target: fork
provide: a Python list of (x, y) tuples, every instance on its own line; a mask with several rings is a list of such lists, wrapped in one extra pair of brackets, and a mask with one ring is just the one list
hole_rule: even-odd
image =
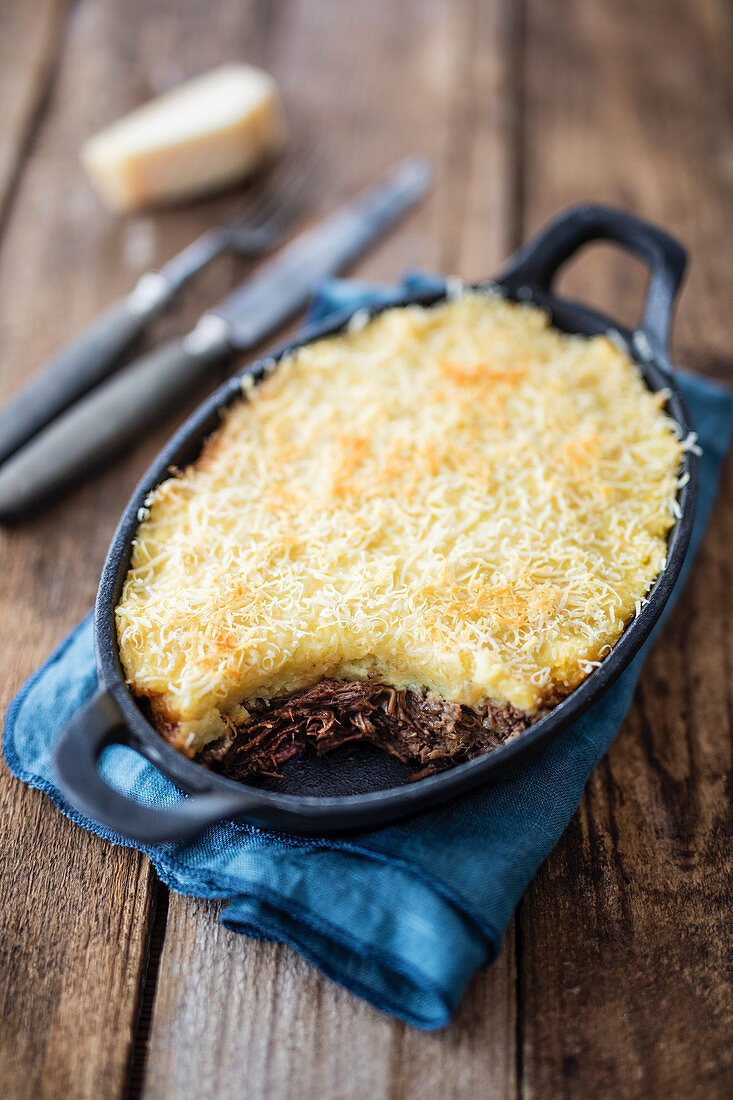
[(183, 287), (219, 254), (231, 251), (253, 259), (272, 251), (280, 242), (302, 208), (315, 166), (315, 158), (308, 152), (301, 149), (276, 165), (251, 188), (246, 203), (233, 218), (209, 229), (158, 270), (143, 274), (131, 292), (106, 310), (79, 336), (57, 353), (25, 388), (0, 411), (0, 463), (8, 458), (62, 412), (113, 371), (121, 359), (155, 318), (171, 305)]

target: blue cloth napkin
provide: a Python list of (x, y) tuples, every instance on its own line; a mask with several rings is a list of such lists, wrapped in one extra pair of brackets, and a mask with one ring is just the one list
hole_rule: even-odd
[[(139, 846), (149, 855), (161, 879), (179, 893), (224, 900), (220, 920), (234, 931), (291, 945), (330, 976), (381, 1009), (424, 1029), (446, 1025), (473, 973), (496, 956), (505, 929), (526, 886), (562, 834), (578, 804), (591, 771), (612, 742), (629, 706), (651, 639), (621, 678), (577, 724), (541, 753), (494, 784), (404, 824), (342, 840), (291, 838), (228, 822), (213, 827), (195, 841), (152, 849)], [(4, 739), (5, 759), (16, 777), (44, 791), (72, 819), (116, 844), (129, 842), (90, 823), (66, 804), (54, 784), (51, 749), (62, 726), (96, 689), (91, 619), (86, 618), (21, 690), (8, 711)], [(731, 439), (731, 398), (722, 388), (686, 374), (680, 377), (702, 448), (700, 493), (689, 563), (699, 543), (714, 501), (719, 471)], [(129, 749), (114, 745), (105, 752), (101, 766), (108, 780), (124, 792), (151, 804), (168, 805), (181, 795), (144, 760)], [(322, 317), (335, 309), (391, 298), (399, 290), (337, 280), (322, 292), (311, 315)], [(411, 276), (410, 286), (436, 285), (425, 277)]]

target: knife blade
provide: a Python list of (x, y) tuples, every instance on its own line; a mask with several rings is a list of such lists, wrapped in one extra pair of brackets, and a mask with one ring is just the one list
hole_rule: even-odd
[(128, 365), (65, 412), (0, 467), (0, 521), (8, 522), (26, 515), (57, 496), (63, 488), (91, 472), (132, 443), (210, 372), (211, 368), (254, 346), (300, 309), (323, 279), (340, 272), (389, 229), (427, 190), (432, 175), (427, 161), (412, 157), (401, 162), (381, 180), (289, 244), (221, 302), (203, 314), (197, 326), (186, 337), (171, 341)]
[[(303, 306), (317, 285), (326, 278), (352, 263), (370, 243), (377, 239), (411, 206), (425, 193), (430, 181), (430, 167), (424, 159), (412, 158), (400, 162), (385, 179), (368, 188), (322, 223), (299, 237), (270, 263), (204, 314), (201, 322), (208, 326), (210, 315), (222, 319), (228, 326), (230, 341), (237, 350), (247, 350), (262, 338), (263, 328), (266, 333), (273, 331), (292, 315), (294, 301)], [(287, 287), (287, 294), (273, 293), (273, 282)]]

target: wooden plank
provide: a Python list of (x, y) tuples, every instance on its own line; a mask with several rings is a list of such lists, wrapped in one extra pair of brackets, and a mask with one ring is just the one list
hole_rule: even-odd
[[(133, 853), (116, 851), (67, 822), (43, 796), (19, 785), (3, 768), (0, 777), (0, 806), (5, 824), (0, 875), (0, 1019), (0, 1087), (12, 1097), (120, 1096), (126, 1079), (141, 979), (144, 971), (151, 878), (147, 861)], [(86, 280), (75, 262), (68, 210), (57, 209), (48, 197), (62, 193), (71, 179), (62, 130), (70, 127), (84, 90), (82, 65), (73, 51), (64, 59), (43, 118), (35, 119), (56, 47), (52, 32), (61, 7), (48, 4), (3, 9), (13, 18), (3, 24), (2, 44), (9, 64), (0, 66), (4, 102), (8, 108), (0, 187), (18, 184), (4, 239), (0, 272), (1, 355), (4, 394), (34, 368), (44, 336), (56, 342), (71, 301)], [(3, 568), (0, 586), (0, 642), (4, 656), (3, 705), (93, 600), (96, 570), (113, 524), (114, 514), (102, 504), (96, 511), (71, 510), (64, 522), (42, 522), (0, 535)], [(27, 130), (32, 121), (40, 123), (29, 158), (25, 161)], [(95, 272), (103, 291), (106, 271)], [(48, 294), (51, 276), (57, 295)]]
[(453, 1025), (446, 1031), (431, 1034), (419, 1033), (387, 1017), (322, 976), (296, 953), (280, 945), (259, 943), (226, 930), (218, 923), (217, 906), (172, 895), (164, 950), (159, 975), (143, 1095), (147, 1097), (238, 1097), (323, 1097), (362, 1100), (385, 1096), (414, 1097), (489, 1095), (513, 1095), (513, 984), (509, 951), (494, 968), (474, 981)]
[[(732, 822), (729, 795), (732, 726), (730, 593), (733, 508), (729, 473), (694, 578), (648, 664), (633, 710), (613, 748), (592, 778), (581, 807), (563, 841), (531, 887), (521, 909), (522, 1094), (526, 1096), (725, 1096), (733, 1085), (733, 995), (730, 944)], [(721, 227), (731, 222), (733, 203), (730, 170), (731, 124), (724, 105), (730, 37), (730, 8), (714, 2), (659, 0), (643, 5), (586, 0), (551, 6), (531, 0), (527, 14), (525, 155), (528, 226), (533, 227), (563, 204), (585, 198), (614, 201), (667, 226), (691, 247), (692, 269), (679, 311), (675, 346), (686, 365), (733, 379), (729, 349), (732, 333), (724, 277), (730, 247)], [(642, 279), (626, 262), (602, 251), (581, 261), (563, 284), (571, 291), (627, 318), (638, 318)]]
[[(384, 0), (345, 5), (335, 0), (303, 0), (280, 10), (261, 52), (246, 52), (272, 68), (282, 84), (298, 130), (310, 134), (329, 164), (321, 200), (325, 210), (408, 150), (428, 153), (439, 173), (433, 198), (396, 233), (358, 266), (359, 275), (393, 279), (407, 265), (459, 271), (466, 276), (488, 275), (512, 247), (511, 230), (516, 221), (512, 186), (514, 143), (512, 53), (515, 30), (511, 4), (415, 2), (399, 7)], [(498, 963), (476, 979), (456, 1020), (447, 1031), (433, 1035), (421, 1034), (379, 1013), (324, 978), (286, 947), (248, 941), (219, 927), (214, 906), (171, 895), (149, 1042), (143, 1095), (151, 1097), (334, 1097), (514, 1095), (515, 1087), (514, 943), (511, 933)]]
[(51, 80), (54, 61), (59, 49), (68, 0), (43, 0), (31, 6), (22, 0), (7, 0), (0, 12), (0, 101), (3, 105), (3, 124), (0, 133), (0, 226), (6, 214), (6, 209), (33, 134), (34, 124), (39, 117)]
[(0, 809), (5, 825), (0, 879), (3, 903), (0, 915), (0, 1002), (0, 1083), (5, 1094), (14, 1098), (122, 1096), (132, 1042), (139, 988), (144, 970), (151, 877), (146, 859), (136, 854), (111, 851), (108, 845), (62, 818), (38, 792), (20, 791), (4, 771), (0, 785)]
[[(212, 23), (204, 7), (191, 8), (186, 29), (178, 26), (179, 6), (118, 5), (83, 1), (74, 6), (51, 88), (11, 204), (0, 253), (0, 390), (5, 398), (59, 345), (109, 301), (127, 290), (142, 270), (176, 250), (232, 203), (219, 200), (156, 218), (115, 219), (101, 209), (85, 182), (76, 158), (83, 137), (179, 74), (160, 68), (167, 40), (182, 75), (221, 57), (227, 27)], [(4, 826), (0, 881), (0, 1087), (12, 1097), (115, 1097), (125, 1089), (145, 961), (153, 883), (147, 860), (134, 853), (114, 849), (68, 823), (41, 794), (25, 790), (2, 767), (0, 793)], [(121, 508), (137, 476), (172, 426), (170, 420), (144, 449), (33, 522), (0, 532), (0, 641), (4, 664), (1, 702), (5, 705), (26, 677), (92, 603), (103, 558)], [(3, 64), (0, 68), (4, 132), (23, 155), (21, 117), (30, 118), (51, 56), (51, 3), (3, 7)], [(201, 283), (206, 296), (230, 284), (233, 264), (225, 261)], [(197, 303), (189, 301), (182, 313), (190, 319)]]

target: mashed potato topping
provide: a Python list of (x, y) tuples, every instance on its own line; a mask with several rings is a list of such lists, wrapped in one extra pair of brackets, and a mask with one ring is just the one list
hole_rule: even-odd
[(149, 698), (160, 727), (177, 747), (192, 755), (220, 735), (228, 718), (241, 719), (247, 699), (278, 697), (328, 678), (362, 679), (372, 674), (394, 688), (427, 689), (448, 700), (477, 709), (489, 700), (532, 712), (571, 691), (613, 646), (664, 563), (667, 533), (674, 521), (681, 443), (676, 425), (664, 410), (666, 394), (649, 392), (634, 361), (605, 337), (565, 336), (553, 328), (542, 310), (476, 291), (436, 306), (393, 308), (353, 331), (299, 348), (231, 410), (194, 465), (160, 485), (138, 530), (117, 617), (120, 653), (134, 692)]

